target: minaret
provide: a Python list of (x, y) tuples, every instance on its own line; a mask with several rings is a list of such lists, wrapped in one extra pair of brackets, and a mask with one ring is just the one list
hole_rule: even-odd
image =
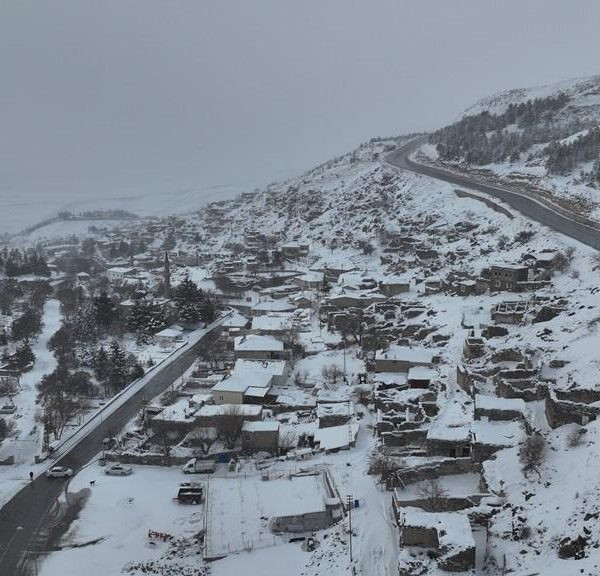
[(164, 296), (167, 300), (171, 298), (171, 281), (170, 264), (167, 250), (165, 252), (164, 265)]

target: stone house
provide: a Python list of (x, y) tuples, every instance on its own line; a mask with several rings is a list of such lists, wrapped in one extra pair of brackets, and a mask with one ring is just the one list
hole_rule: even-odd
[(530, 279), (532, 271), (528, 266), (495, 265), (490, 267), (490, 286), (493, 291), (519, 291), (519, 283), (526, 282)]
[(545, 411), (548, 423), (552, 429), (571, 423), (584, 425), (596, 419), (600, 413), (600, 392), (596, 390), (578, 388), (570, 390), (552, 390), (546, 389), (545, 394)]
[(469, 457), (471, 454), (471, 436), (470, 423), (452, 425), (448, 424), (434, 423), (428, 430), (426, 442), (427, 453), (431, 456), (442, 456), (454, 458)]
[(401, 372), (408, 373), (411, 367), (422, 366), (429, 367), (433, 363), (435, 356), (433, 351), (425, 348), (413, 348), (405, 346), (394, 345), (390, 345), (388, 349), (377, 351), (375, 355), (375, 372)]
[(244, 423), (241, 436), (242, 448), (243, 452), (267, 452), (273, 454), (277, 454), (279, 449), (279, 422), (275, 421), (249, 421)]
[(468, 516), (464, 513), (458, 512), (424, 512), (416, 508), (406, 507), (401, 510), (397, 520), (399, 528), (399, 537), (401, 546), (406, 547), (413, 546), (431, 549), (441, 570), (453, 572), (461, 572), (475, 569), (476, 548)]

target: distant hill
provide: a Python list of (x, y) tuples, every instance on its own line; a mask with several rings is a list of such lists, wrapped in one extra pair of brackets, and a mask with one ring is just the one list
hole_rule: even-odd
[(600, 216), (600, 75), (540, 87), (510, 90), (485, 98), (466, 110), (457, 121), (431, 134), (428, 144), (421, 151), (433, 161), (465, 170), (479, 170), (501, 179), (524, 181), (533, 186), (545, 189), (558, 201), (594, 217)]

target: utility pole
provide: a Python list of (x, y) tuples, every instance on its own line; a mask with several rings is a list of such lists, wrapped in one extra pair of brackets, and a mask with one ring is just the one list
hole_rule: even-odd
[(353, 561), (352, 538), (353, 535), (352, 530), (352, 519), (353, 499), (352, 495), (348, 493), (347, 498), (348, 521), (349, 543), (349, 560), (350, 562), (351, 574), (354, 572), (353, 567)]
[(343, 339), (343, 379), (345, 384), (347, 384), (346, 371), (346, 338), (345, 334), (342, 335)]

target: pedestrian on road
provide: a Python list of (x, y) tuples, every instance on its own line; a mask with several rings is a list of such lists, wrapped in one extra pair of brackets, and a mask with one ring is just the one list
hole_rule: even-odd
[(31, 482), (33, 482), (34, 475), (33, 471), (30, 471), (29, 475), (30, 481)]

